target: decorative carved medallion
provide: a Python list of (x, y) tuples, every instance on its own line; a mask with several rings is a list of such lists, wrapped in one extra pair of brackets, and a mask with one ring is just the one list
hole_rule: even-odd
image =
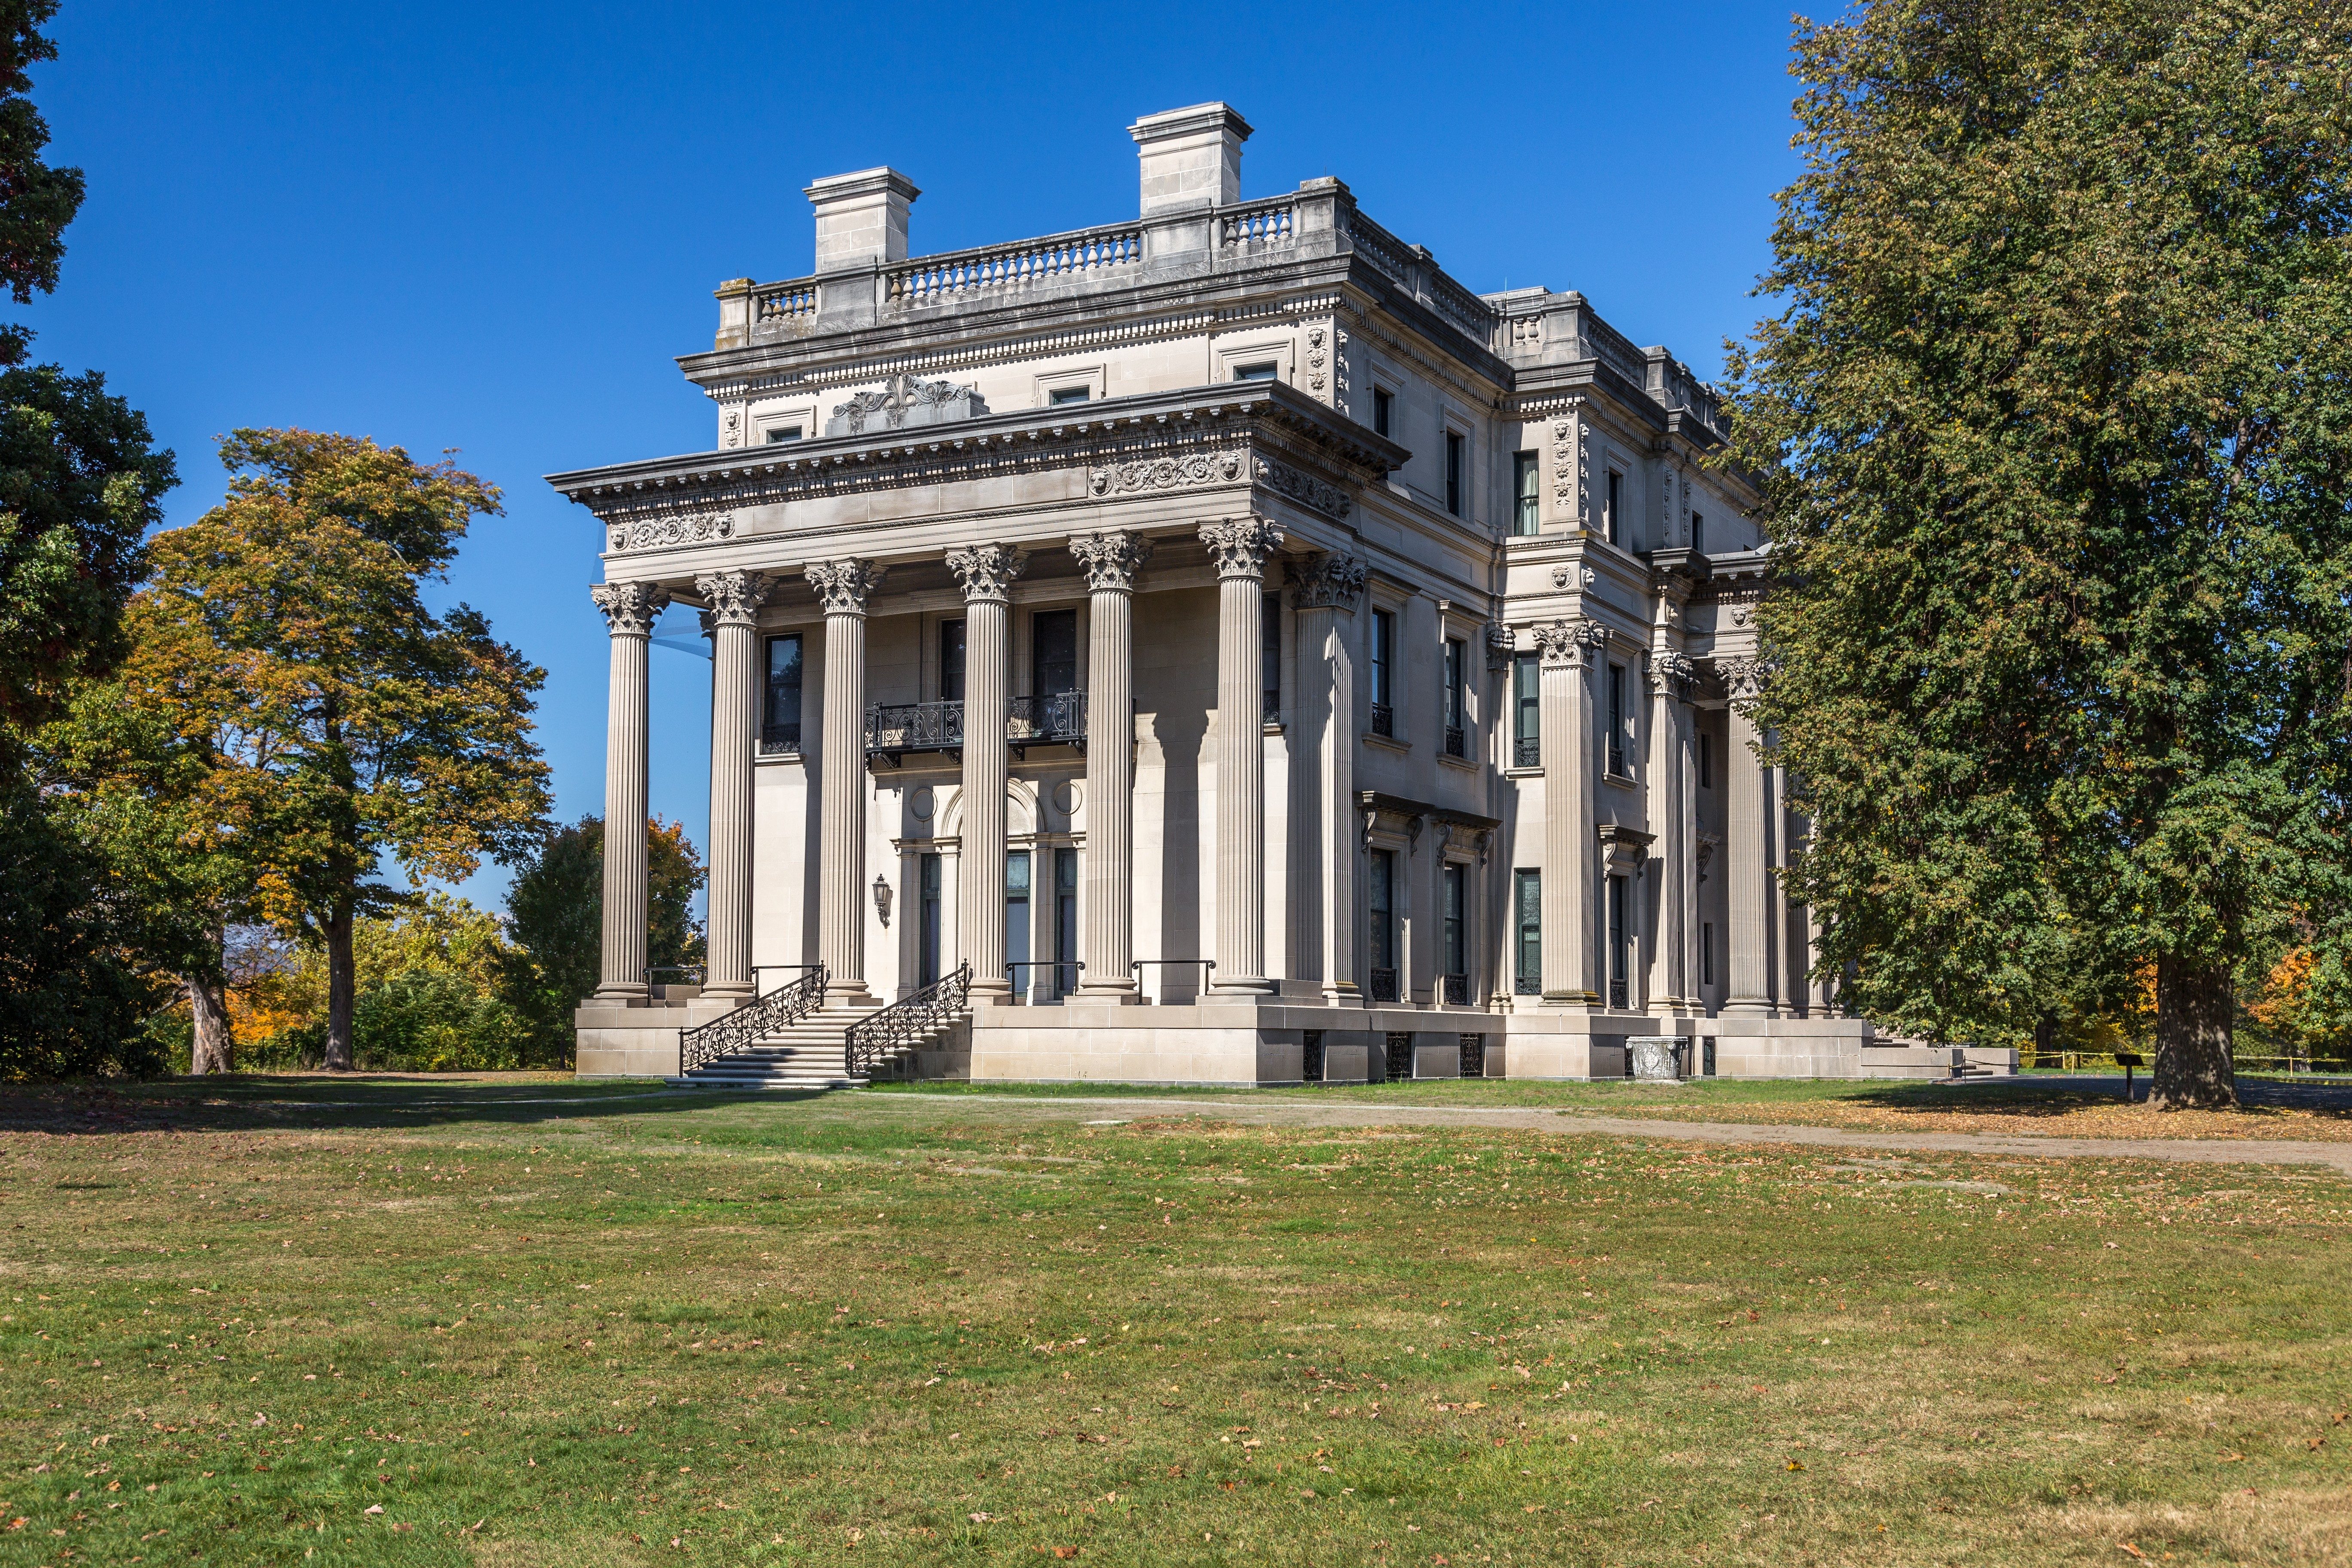
[(613, 525), (607, 532), (611, 551), (623, 552), (707, 542), (732, 537), (733, 521), (730, 513), (659, 515)]
[(887, 573), (866, 560), (850, 559), (811, 564), (805, 568), (805, 576), (815, 589), (825, 614), (865, 616), (869, 596), (878, 589)]
[(1268, 521), (1252, 516), (1202, 524), (1199, 537), (1215, 560), (1221, 580), (1232, 578), (1263, 579), (1266, 561), (1280, 546), (1286, 538), (1282, 531)]
[(1263, 487), (1334, 518), (1345, 519), (1351, 505), (1349, 496), (1339, 488), (1261, 457), (1255, 459), (1255, 482)]
[(1024, 552), (1002, 544), (989, 543), (949, 552), (944, 562), (961, 587), (967, 603), (1008, 603), (1010, 583), (1023, 574), (1028, 559)]
[(1369, 573), (1365, 562), (1350, 556), (1326, 552), (1304, 562), (1293, 562), (1288, 568), (1293, 609), (1328, 608), (1352, 614), (1359, 602)]
[(1151, 544), (1123, 531), (1108, 531), (1072, 538), (1069, 544), (1070, 552), (1079, 561), (1090, 592), (1132, 592), (1137, 573), (1151, 553)]
[(1573, 566), (1564, 563), (1554, 567), (1550, 574), (1556, 590), (1568, 590), (1572, 580), (1587, 590), (1593, 585), (1597, 576), (1595, 570), (1590, 565)]
[(695, 586), (709, 605), (700, 616), (705, 632), (722, 626), (749, 627), (754, 625), (757, 608), (765, 601), (774, 585), (772, 578), (755, 572), (733, 570), (697, 576)]
[(592, 598), (607, 620), (610, 636), (649, 637), (652, 625), (669, 602), (668, 591), (657, 584), (642, 583), (615, 583), (591, 586)]
[(1098, 468), (1090, 473), (1089, 489), (1097, 496), (1231, 483), (1240, 479), (1244, 454), (1236, 450), (1140, 460)]

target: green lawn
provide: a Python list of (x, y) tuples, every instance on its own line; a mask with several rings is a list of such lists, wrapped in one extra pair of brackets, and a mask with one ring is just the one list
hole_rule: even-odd
[(2327, 1170), (1682, 1146), (1490, 1129), (1255, 1128), (1171, 1111), (1116, 1120), (1098, 1107), (899, 1091), (755, 1101), (551, 1079), (423, 1083), (306, 1079), (176, 1084), (125, 1096), (19, 1093), (0, 1102), (0, 1415), (11, 1465), (0, 1510), (0, 1563), (2116, 1563), (2350, 1561), (2352, 1188)]

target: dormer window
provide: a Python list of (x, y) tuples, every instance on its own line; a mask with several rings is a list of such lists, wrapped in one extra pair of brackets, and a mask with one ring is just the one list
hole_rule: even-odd
[(765, 433), (765, 441), (770, 444), (798, 441), (803, 438), (804, 432), (803, 425), (793, 425), (769, 427)]
[(1048, 405), (1058, 406), (1087, 403), (1090, 399), (1090, 390), (1087, 386), (1081, 385), (1052, 389), (1048, 395)]
[(1271, 362), (1236, 366), (1233, 373), (1234, 382), (1275, 381), (1277, 377), (1277, 365)]

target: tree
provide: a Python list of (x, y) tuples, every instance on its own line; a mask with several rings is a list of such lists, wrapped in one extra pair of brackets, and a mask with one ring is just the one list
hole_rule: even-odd
[(1816, 834), (1791, 882), (1822, 916), (1824, 971), (1853, 964), (1853, 1001), (1911, 1029), (2021, 1035), (2062, 1000), (2122, 1002), (2136, 965), (2155, 965), (2158, 1105), (2231, 1105), (2232, 983), (2268, 969), (2298, 917), (2345, 910), (2351, 680), (2352, 213), (2347, 213), (2347, 12), (2304, 0), (2033, 0), (1999, 5), (1878, 4), (1795, 37), (1803, 175), (1781, 195), (1766, 291), (1782, 305), (1734, 355), (1735, 459), (1759, 472), (1779, 586), (1759, 622), (1781, 673), (1759, 705)]
[(352, 1066), (353, 921), (402, 904), (405, 895), (373, 879), (385, 857), (398, 861), (413, 885), (468, 876), (485, 855), (514, 860), (535, 842), (546, 800), (546, 769), (530, 737), (532, 698), (544, 674), (491, 636), (486, 618), (464, 604), (436, 616), (423, 604), (422, 584), (443, 577), (473, 516), (498, 513), (498, 490), (447, 462), (426, 466), (367, 439), (293, 430), (239, 430), (223, 442), (222, 459), (234, 477), (226, 500), (194, 524), (153, 540), (154, 576), (128, 612), (135, 647), (123, 669), (124, 703), (171, 725), (179, 750), (200, 764), (184, 788), (207, 840), (230, 845), (246, 869), (252, 914), (325, 950), (329, 973), (325, 1065), (338, 1070)]
[[(85, 193), (80, 170), (47, 166), (39, 156), (49, 140), (47, 123), (28, 99), (31, 64), (58, 58), (54, 43), (37, 30), (57, 14), (57, 0), (0, 0), (0, 283), (18, 304), (29, 303), (34, 291), (51, 292), (57, 288), (63, 250), (62, 233), (75, 216)], [(20, 326), (0, 327), (0, 366), (21, 363), (31, 333)]]
[[(508, 892), (509, 932), (517, 952), (509, 971), (507, 994), (518, 1011), (530, 1019), (550, 1060), (568, 1058), (572, 1045), (572, 1014), (601, 980), (602, 819), (592, 815), (549, 835), (532, 859), (520, 869)], [(704, 938), (690, 916), (693, 896), (703, 885), (705, 872), (681, 824), (666, 824), (656, 817), (648, 822), (648, 964), (656, 968), (690, 966), (703, 960)]]

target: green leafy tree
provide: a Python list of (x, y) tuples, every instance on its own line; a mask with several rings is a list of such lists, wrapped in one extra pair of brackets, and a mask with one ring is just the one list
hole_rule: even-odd
[[(518, 1011), (531, 1021), (544, 1060), (569, 1060), (572, 1044), (572, 1013), (600, 982), (603, 825), (600, 816), (589, 816), (551, 834), (516, 876), (508, 893), (509, 933), (516, 952), (508, 970), (505, 994)], [(705, 871), (682, 826), (652, 819), (648, 825), (648, 963), (657, 968), (700, 964), (704, 954), (704, 937), (692, 917), (692, 900), (704, 883)]]
[(2121, 1008), (2137, 965), (2155, 964), (2157, 1104), (2232, 1104), (2231, 990), (2273, 963), (2297, 919), (2347, 909), (2346, 790), (2352, 761), (2352, 191), (2347, 191), (2347, 12), (2298, 0), (2025, 4), (1876, 4), (1795, 37), (1803, 176), (1781, 195), (1766, 291), (1782, 306), (1734, 356), (1736, 459), (1760, 472), (1780, 586), (1760, 621), (1780, 674), (1759, 705), (1816, 835), (1792, 881), (1824, 918), (1823, 967), (1854, 966), (1850, 1000), (1913, 1030), (2023, 1037), (2045, 1010)]
[(517, 859), (536, 841), (546, 800), (546, 768), (530, 736), (532, 700), (544, 674), (492, 637), (486, 618), (464, 604), (437, 616), (424, 605), (422, 584), (442, 578), (473, 516), (498, 512), (497, 489), (446, 462), (426, 466), (366, 439), (295, 430), (240, 430), (223, 442), (222, 458), (234, 477), (226, 500), (194, 523), (152, 541), (153, 576), (128, 614), (136, 646), (122, 675), (125, 703), (171, 727), (176, 746), (200, 764), (181, 786), (208, 841), (229, 844), (245, 868), (249, 912), (324, 951), (330, 981), (323, 1061), (331, 1069), (352, 1066), (354, 922), (398, 908), (411, 896), (374, 879), (381, 861), (396, 860), (413, 886), (470, 875), (485, 855)]

